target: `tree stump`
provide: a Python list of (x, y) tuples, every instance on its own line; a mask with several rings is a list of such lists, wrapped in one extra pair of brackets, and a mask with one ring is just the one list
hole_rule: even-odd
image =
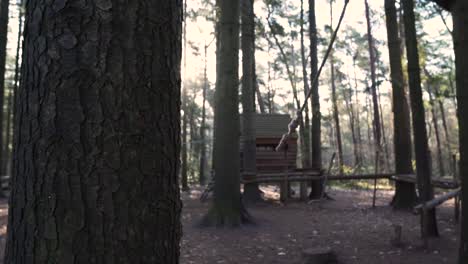
[(336, 255), (331, 248), (327, 247), (323, 247), (325, 248), (317, 248), (307, 249), (302, 252), (302, 259), (301, 264), (338, 264), (338, 261)]

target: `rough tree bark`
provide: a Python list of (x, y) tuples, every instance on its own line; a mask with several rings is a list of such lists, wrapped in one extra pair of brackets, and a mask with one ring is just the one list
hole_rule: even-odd
[[(405, 87), (402, 64), (401, 43), (399, 36), (397, 17), (397, 11), (395, 5), (395, 0), (385, 0), (385, 6), (387, 33), (389, 53), (393, 101), (393, 115), (395, 170), (395, 174), (413, 174), (412, 163), (412, 158), (410, 114)], [(395, 209), (411, 209), (417, 203), (417, 196), (415, 190), (415, 184), (407, 182), (397, 181), (395, 184), (396, 191), (391, 204)]]
[[(241, 100), (243, 112), (242, 119), (242, 127), (243, 171), (256, 174), (256, 142), (255, 119), (255, 95), (256, 91), (255, 68), (255, 33), (254, 10), (254, 4), (253, 0), (241, 0), (241, 30), (242, 36), (241, 40), (242, 54), (242, 69), (243, 73), (242, 84), (242, 95)], [(249, 183), (244, 185), (243, 201), (250, 203), (254, 203), (262, 200), (261, 194), (258, 183)]]
[(17, 135), (14, 145), (14, 165), (5, 264), (88, 263), (118, 264), (122, 263), (178, 263), (181, 232), (180, 218), (181, 204), (179, 196), (178, 174), (180, 143), (180, 77), (182, 4), (180, 0), (149, 1), (144, 5), (139, 1), (60, 1), (37, 0), (27, 1), (21, 88), (18, 93), (15, 126)]
[[(404, 12), (403, 16), (405, 28), (405, 35), (408, 66), (408, 70), (410, 97), (412, 116), (413, 132), (416, 160), (417, 180), (417, 184), (420, 202), (425, 202), (433, 199), (433, 188), (431, 184), (431, 179), (430, 158), (427, 135), (424, 105), (422, 94), (421, 81), (417, 37), (415, 23), (414, 4), (413, 0), (402, 0), (402, 4)], [(426, 224), (422, 224), (422, 233), (426, 236), (438, 236), (438, 231), (436, 217), (436, 209), (431, 209), (427, 214)]]
[[(320, 104), (319, 85), (317, 83), (311, 85), (311, 107), (312, 113), (310, 137), (311, 135), (311, 167), (315, 169), (322, 169), (321, 136), (321, 119)], [(309, 0), (309, 26), (310, 48), (311, 80), (313, 80), (318, 71), (318, 53), (317, 49), (318, 45), (318, 37), (315, 12), (315, 0)], [(311, 183), (312, 189), (309, 198), (312, 199), (318, 199), (322, 197), (323, 185), (321, 180), (316, 180)]]
[(241, 200), (240, 185), (240, 177), (239, 173), (240, 169), (239, 140), (240, 126), (238, 106), (239, 106), (238, 87), (239, 74), (238, 69), (239, 47), (239, 14), (240, 4), (239, 0), (217, 0), (219, 18), (217, 25), (217, 74), (215, 98), (215, 113), (214, 128), (215, 132), (213, 156), (213, 166), (215, 175), (214, 194), (213, 204), (209, 211), (202, 221), (202, 225), (209, 226), (238, 226), (244, 223), (249, 223), (251, 220)]
[[(457, 0), (453, 5), (452, 10), (454, 25), (454, 40), (456, 67), (456, 84), (458, 108), (459, 136), (460, 146), (459, 144), (460, 158), (459, 166), (462, 184), (462, 201), (468, 201), (468, 126), (468, 58), (467, 54), (468, 50), (468, 1)], [(468, 203), (462, 203), (462, 213), (460, 237), (459, 253), (458, 264), (468, 263)]]

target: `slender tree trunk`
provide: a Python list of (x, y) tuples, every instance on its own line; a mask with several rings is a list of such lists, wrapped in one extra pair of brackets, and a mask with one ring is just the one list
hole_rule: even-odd
[[(4, 170), (3, 175), (10, 175), (9, 171), (11, 156), (10, 147), (12, 130), (11, 132), (11, 124), (13, 101), (13, 93), (11, 87), (8, 92), (7, 102), (6, 125), (5, 137), (4, 152), (4, 156), (3, 154), (4, 160), (3, 168)], [(0, 189), (1, 187), (1, 182), (0, 184)]]
[(342, 91), (342, 95), (345, 102), (346, 108), (348, 113), (350, 130), (351, 132), (353, 146), (354, 160), (354, 167), (356, 168), (358, 167), (360, 163), (359, 148), (356, 135), (355, 128), (355, 121), (354, 108), (352, 103), (353, 93), (351, 86), (351, 84), (348, 79), (348, 84), (350, 89), (348, 93), (344, 88)]
[(385, 155), (385, 159), (382, 165), (386, 165), (382, 167), (384, 171), (389, 171), (391, 159), (388, 146), (389, 146), (387, 140), (385, 125), (383, 114), (383, 109), (381, 101), (382, 100), (380, 90), (381, 89), (377, 88), (377, 93), (379, 108), (381, 124), (381, 131), (384, 155)]
[[(337, 96), (335, 78), (335, 74), (334, 61), (333, 50), (329, 55), (330, 61), (330, 71), (331, 77), (330, 77), (332, 93), (332, 99), (333, 117), (335, 125), (336, 137), (336, 141), (338, 150), (339, 170), (340, 174), (344, 175), (344, 164), (343, 151), (341, 133), (341, 129), (339, 116), (339, 112), (337, 102)], [(333, 1), (330, 2), (330, 28), (334, 27), (333, 26)], [(333, 32), (331, 30), (330, 35), (333, 35)]]
[[(305, 32), (304, 26), (305, 22), (304, 15), (304, 8), (303, 4), (304, 0), (301, 0), (301, 8), (300, 23), (301, 27), (300, 30), (301, 52), (301, 58), (303, 79), (304, 91), (304, 96), (307, 101), (307, 98), (310, 88), (308, 77), (307, 68), (307, 63), (304, 39), (304, 30)], [(303, 161), (303, 167), (310, 167), (311, 165), (310, 148), (311, 144), (310, 139), (310, 134), (311, 130), (308, 104), (305, 104), (304, 113), (304, 127), (305, 131), (304, 135), (305, 147), (306, 145)]]
[(184, 89), (183, 93), (182, 104), (183, 110), (184, 112), (182, 120), (182, 137), (181, 160), (181, 177), (182, 191), (189, 191), (188, 182), (188, 139), (187, 135), (188, 123), (188, 118), (187, 95), (185, 89)]
[[(322, 169), (321, 136), (321, 122), (320, 99), (318, 83), (316, 83), (311, 85), (311, 106), (312, 114), (310, 135), (311, 137), (311, 167), (315, 169)], [(316, 22), (315, 0), (309, 0), (309, 26), (310, 48), (311, 80), (313, 80), (318, 71), (318, 36)], [(323, 185), (321, 180), (316, 180), (311, 183), (312, 190), (309, 196), (312, 199), (317, 199), (322, 197)]]
[[(301, 0), (300, 23), (300, 31), (301, 53), (301, 58), (303, 79), (304, 91), (304, 97), (306, 101), (309, 93), (310, 87), (308, 78), (307, 67), (306, 53), (305, 49), (304, 26), (305, 22), (304, 15), (304, 0)], [(304, 138), (300, 138), (304, 143), (304, 153), (302, 153), (302, 166), (305, 168), (311, 168), (311, 141), (310, 134), (311, 130), (308, 104), (306, 102), (304, 110)], [(306, 200), (308, 198), (307, 193), (307, 182), (300, 182), (300, 196), (302, 200)]]
[(5, 264), (86, 263), (178, 263), (181, 233), (180, 216), (181, 207), (178, 178), (180, 143), (180, 73), (182, 18), (181, 1), (168, 0), (148, 2), (143, 6), (137, 1), (82, 1), (54, 2), (38, 0), (27, 1), (21, 89), (19, 90), (15, 124), (14, 163)]
[[(366, 114), (367, 134), (367, 148), (369, 157), (373, 153), (372, 149), (372, 137), (373, 133), (372, 126), (372, 119), (371, 114), (372, 116), (371, 109), (371, 100), (369, 97), (371, 96), (367, 95), (369, 96), (366, 96)], [(371, 159), (369, 164), (372, 164), (372, 160)]]
[(358, 87), (356, 69), (356, 61), (353, 57), (353, 62), (354, 82), (354, 87), (355, 91), (354, 93), (355, 97), (356, 113), (356, 131), (358, 146), (358, 152), (359, 156), (360, 166), (361, 168), (363, 165), (363, 153), (362, 155), (363, 149), (362, 139), (361, 128), (361, 120), (360, 113), (361, 111)]
[[(420, 202), (425, 202), (433, 199), (433, 188), (431, 184), (431, 177), (430, 160), (426, 126), (425, 113), (421, 85), (421, 81), (418, 50), (416, 29), (415, 25), (414, 4), (413, 0), (402, 0), (402, 4), (404, 12), (405, 35), (408, 65), (408, 70), (410, 94), (410, 99), (412, 112), (413, 130), (416, 159), (417, 181)], [(436, 219), (436, 209), (428, 211), (425, 224), (422, 224), (422, 232), (423, 236), (438, 236), (438, 231)]]
[[(371, 82), (371, 91), (373, 107), (373, 129), (375, 144), (376, 152), (383, 153), (382, 149), (382, 145), (381, 126), (378, 101), (377, 91), (376, 76), (376, 58), (374, 41), (372, 33), (372, 28), (370, 14), (370, 9), (367, 0), (365, 0), (365, 9), (367, 25), (367, 30), (368, 46), (370, 58)], [(382, 165), (383, 163), (382, 155), (380, 155), (379, 164)], [(380, 169), (383, 166), (379, 166)]]
[[(338, 151), (339, 166), (339, 170), (340, 174), (344, 174), (344, 164), (343, 151), (341, 133), (341, 129), (339, 116), (339, 112), (337, 102), (337, 97), (335, 81), (335, 72), (333, 62), (333, 60), (331, 59), (331, 78), (332, 98), (333, 118), (335, 126), (336, 136), (336, 140)], [(329, 57), (332, 58), (334, 57), (332, 56)]]
[[(190, 135), (189, 163), (190, 164), (188, 178), (194, 180), (195, 175), (197, 170), (195, 164), (199, 164), (200, 160), (199, 159), (200, 149), (201, 145), (198, 133), (200, 130), (196, 123), (196, 108), (197, 106), (195, 102), (196, 100), (196, 94), (190, 100), (190, 104), (188, 106), (188, 111), (189, 113), (188, 118), (188, 122)], [(194, 93), (195, 94), (195, 90)]]
[[(389, 54), (392, 86), (393, 110), (394, 147), (395, 169), (395, 174), (413, 174), (412, 163), (412, 150), (410, 116), (408, 104), (402, 65), (401, 42), (399, 36), (397, 17), (397, 13), (395, 5), (395, 0), (385, 0), (385, 7), (387, 31)], [(395, 184), (396, 191), (391, 204), (395, 209), (403, 209), (410, 210), (416, 204), (417, 200), (415, 189), (415, 184), (401, 181), (397, 181)]]
[[(445, 112), (445, 108), (443, 102), (443, 98), (440, 97), (440, 93), (438, 88), (436, 86), (435, 88), (435, 92), (436, 98), (440, 112), (442, 121), (443, 129), (444, 129), (445, 141), (448, 155), (451, 156), (452, 154), (451, 143), (446, 116)], [(455, 172), (452, 171), (452, 174), (455, 175)]]
[[(242, 36), (241, 40), (242, 50), (242, 69), (243, 73), (242, 84), (242, 97), (241, 97), (243, 113), (242, 118), (242, 145), (243, 171), (249, 173), (256, 174), (256, 142), (255, 119), (255, 96), (256, 90), (255, 63), (255, 33), (254, 10), (254, 4), (253, 0), (241, 0), (241, 28)], [(243, 198), (245, 202), (252, 203), (258, 202), (262, 200), (261, 194), (258, 183), (249, 183), (244, 185), (244, 189)]]
[[(459, 144), (460, 157), (459, 168), (460, 170), (462, 190), (462, 201), (468, 201), (468, 115), (468, 84), (468, 58), (467, 54), (468, 50), (468, 2), (459, 0), (455, 2), (452, 10), (454, 25), (454, 40), (456, 67), (456, 82), (458, 109), (459, 135), (460, 146)], [(460, 238), (458, 263), (463, 264), (468, 262), (468, 203), (462, 202), (462, 212)]]
[(445, 169), (443, 159), (442, 146), (440, 136), (438, 121), (438, 119), (435, 100), (433, 96), (432, 86), (433, 85), (428, 83), (427, 85), (427, 89), (429, 96), (429, 102), (431, 107), (432, 123), (433, 123), (436, 140), (437, 155), (438, 161), (439, 171), (439, 175), (440, 177), (445, 176)]
[[(4, 138), (3, 136), (4, 130), (3, 126), (4, 122), (4, 105), (5, 83), (6, 61), (6, 53), (8, 33), (9, 7), (9, 0), (0, 0), (0, 173), (3, 175), (4, 170), (3, 167), (5, 157), (3, 155), (3, 148)], [(4, 196), (3, 192), (0, 187), (0, 197)]]
[[(258, 103), (260, 112), (261, 114), (265, 114), (266, 113), (266, 109), (265, 104), (263, 100), (263, 97), (261, 93), (259, 85), (257, 79), (256, 75), (254, 79), (255, 83), (255, 90)], [(254, 60), (255, 62), (255, 59)]]
[(211, 208), (203, 220), (203, 225), (214, 226), (238, 226), (251, 220), (241, 200), (240, 185), (240, 166), (239, 143), (240, 124), (238, 107), (239, 105), (238, 87), (239, 75), (238, 69), (239, 49), (239, 14), (240, 4), (239, 0), (217, 0), (219, 16), (217, 27), (217, 74), (215, 98), (215, 114), (214, 127), (215, 131), (213, 161), (213, 165), (215, 177), (214, 188), (214, 200)]
[(206, 183), (206, 172), (207, 164), (206, 151), (207, 153), (206, 146), (207, 145), (206, 138), (206, 94), (209, 86), (208, 82), (207, 71), (207, 52), (208, 46), (205, 42), (204, 51), (204, 78), (202, 96), (202, 117), (200, 129), (200, 139), (201, 143), (200, 150), (199, 176), (199, 184), (203, 187)]

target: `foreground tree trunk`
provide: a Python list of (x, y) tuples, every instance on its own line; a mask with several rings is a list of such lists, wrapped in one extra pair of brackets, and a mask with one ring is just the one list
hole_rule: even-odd
[[(409, 85), (411, 106), (412, 111), (413, 131), (416, 159), (417, 181), (420, 202), (425, 202), (433, 199), (433, 188), (431, 184), (430, 153), (429, 153), (425, 115), (422, 93), (419, 60), (418, 47), (415, 23), (414, 6), (413, 0), (402, 0), (402, 4), (404, 12), (405, 35), (408, 66)], [(436, 219), (436, 210), (434, 209), (429, 211), (427, 215), (426, 224), (422, 224), (422, 233), (426, 236), (438, 236), (438, 231)]]
[[(5, 83), (5, 78), (6, 60), (7, 54), (6, 54), (8, 31), (9, 9), (9, 0), (0, 0), (0, 172), (2, 177), (4, 170), (3, 166), (5, 157), (3, 151), (3, 134), (4, 130), (3, 126), (4, 122), (4, 105)], [(0, 197), (4, 196), (3, 192), (0, 187)]]
[[(321, 120), (319, 87), (318, 82), (311, 85), (311, 104), (312, 116), (310, 137), (311, 135), (311, 167), (315, 169), (322, 169), (321, 138)], [(317, 49), (318, 43), (318, 36), (316, 24), (315, 7), (315, 0), (309, 0), (309, 24), (310, 46), (311, 82), (318, 71), (318, 53)], [(309, 198), (312, 199), (317, 199), (322, 196), (323, 188), (322, 180), (316, 180), (311, 183), (312, 189)]]
[(59, 1), (37, 0), (27, 2), (21, 89), (18, 94), (15, 124), (14, 163), (5, 264), (88, 263), (116, 264), (121, 263), (178, 263), (181, 231), (180, 218), (181, 204), (179, 196), (178, 177), (180, 142), (180, 69), (181, 47), (181, 0), (148, 1), (144, 6), (138, 1)]
[[(412, 157), (410, 115), (405, 86), (402, 64), (401, 44), (398, 31), (397, 13), (395, 5), (395, 0), (385, 0), (385, 8), (389, 53), (391, 76), (393, 101), (394, 135), (395, 174), (413, 174), (412, 163)], [(395, 194), (391, 203), (394, 209), (411, 209), (416, 204), (417, 200), (415, 189), (415, 184), (401, 181), (395, 182)]]
[[(456, 64), (456, 80), (458, 108), (459, 136), (460, 143), (459, 147), (460, 155), (460, 159), (459, 166), (462, 184), (462, 201), (468, 201), (468, 88), (468, 39), (468, 1), (457, 0), (452, 9), (454, 24), (454, 41)], [(458, 263), (463, 264), (468, 262), (468, 202), (462, 202), (462, 212)]]
[(238, 92), (238, 80), (239, 75), (238, 71), (239, 29), (239, 0), (217, 0), (219, 19), (217, 27), (217, 74), (215, 100), (215, 113), (214, 128), (215, 132), (213, 156), (213, 166), (215, 175), (214, 194), (214, 198), (212, 206), (202, 222), (203, 225), (212, 226), (238, 226), (244, 223), (248, 223), (250, 218), (241, 201), (240, 184), (240, 176), (239, 137), (240, 127), (238, 105), (239, 105)]
[[(241, 0), (241, 19), (242, 25), (241, 29), (242, 33), (242, 68), (243, 72), (242, 85), (242, 106), (243, 112), (242, 119), (242, 123), (243, 171), (254, 174), (256, 173), (256, 142), (255, 119), (255, 94), (256, 90), (255, 69), (255, 43), (254, 45), (255, 38), (254, 5), (253, 0)], [(261, 194), (258, 183), (250, 183), (244, 185), (244, 190), (243, 197), (244, 201), (252, 203), (258, 202), (262, 200)]]

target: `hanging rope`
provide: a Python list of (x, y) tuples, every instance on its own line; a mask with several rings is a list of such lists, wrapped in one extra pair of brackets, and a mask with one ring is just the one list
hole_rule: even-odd
[[(302, 113), (307, 105), (308, 100), (312, 94), (312, 89), (310, 89), (307, 94), (305, 98), (304, 102), (301, 108), (297, 110), (296, 116), (288, 125), (288, 132), (282, 136), (282, 138), (276, 148), (276, 152), (277, 151), (281, 150), (287, 142), (288, 140), (298, 127), (300, 123), (300, 118), (302, 118)], [(328, 47), (325, 55), (318, 71), (315, 75), (311, 87), (314, 87), (318, 81), (323, 68), (327, 61), (332, 49), (342, 22), (344, 18), (349, 0), (345, 0), (345, 3), (338, 23), (332, 37)]]

